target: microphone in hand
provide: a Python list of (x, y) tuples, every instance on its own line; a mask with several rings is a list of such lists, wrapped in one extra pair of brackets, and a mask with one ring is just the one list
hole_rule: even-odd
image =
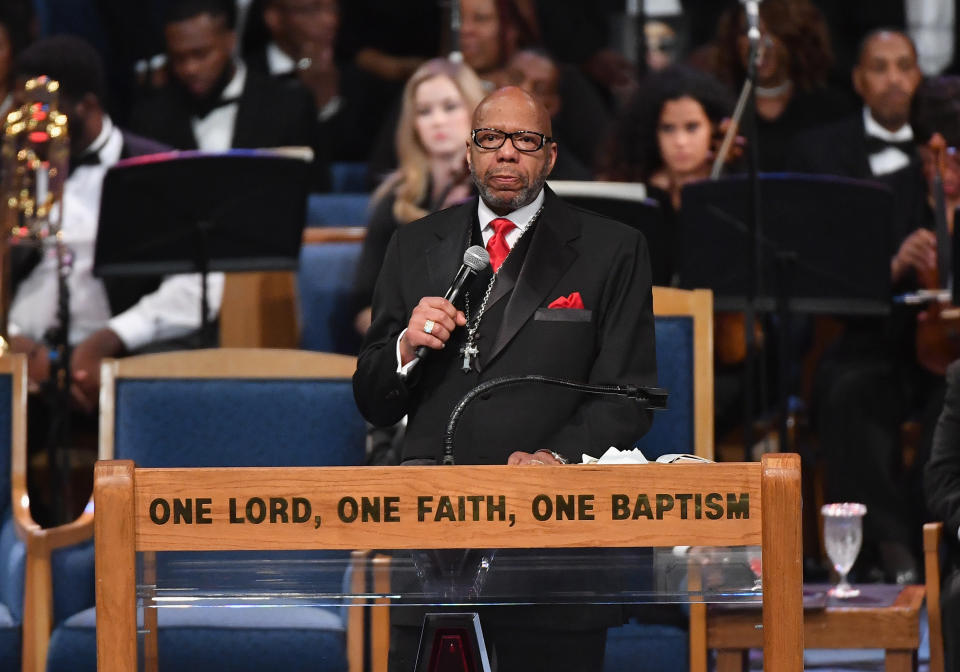
[[(454, 279), (443, 298), (452, 303), (472, 281), (475, 275), (489, 266), (489, 253), (481, 246), (475, 245), (468, 248), (463, 254), (463, 262)], [(415, 350), (415, 355), (418, 360), (422, 360), (431, 349), (422, 344)]]

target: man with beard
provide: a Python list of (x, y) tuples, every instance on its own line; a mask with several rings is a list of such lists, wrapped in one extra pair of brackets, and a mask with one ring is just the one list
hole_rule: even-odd
[[(507, 375), (538, 374), (583, 382), (653, 385), (656, 379), (650, 267), (645, 239), (630, 227), (565, 204), (544, 183), (558, 156), (548, 112), (529, 94), (513, 86), (491, 93), (475, 110), (467, 157), (480, 197), (399, 228), (390, 243), (373, 298), (373, 316), (354, 378), (355, 397), (362, 413), (374, 425), (388, 425), (409, 417), (402, 452), (403, 464), (435, 464), (441, 461), (445, 425), (458, 399), (482, 382)], [(600, 454), (610, 446), (629, 447), (649, 428), (650, 414), (626, 399), (585, 396), (565, 389), (529, 384), (500, 389), (482, 397), (461, 417), (453, 452), (457, 464), (543, 465), (577, 461), (582, 452)], [(606, 627), (619, 621), (620, 610), (575, 607), (503, 611), (483, 620), (501, 669), (600, 670)], [(442, 298), (458, 270), (466, 247), (480, 244), (490, 251), (491, 269), (480, 273), (457, 306)], [(418, 631), (411, 622), (406, 632), (396, 626), (391, 634), (392, 669), (412, 669)], [(414, 354), (421, 345), (430, 351), (421, 361)]]
[(256, 148), (306, 145), (315, 151), (313, 190), (328, 191), (330, 179), (326, 156), (318, 140), (317, 112), (310, 94), (292, 82), (282, 82), (250, 69), (234, 55), (236, 41), (234, 3), (230, 0), (179, 0), (170, 5), (164, 30), (170, 79), (166, 86), (138, 103), (132, 114), (131, 126), (135, 131), (176, 148), (220, 152), (233, 148)]

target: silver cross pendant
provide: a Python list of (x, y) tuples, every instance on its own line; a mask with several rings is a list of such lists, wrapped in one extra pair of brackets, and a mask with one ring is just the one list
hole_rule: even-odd
[(473, 368), (473, 360), (479, 353), (478, 348), (474, 345), (472, 341), (468, 341), (459, 351), (463, 355), (462, 368), (463, 373), (469, 373)]

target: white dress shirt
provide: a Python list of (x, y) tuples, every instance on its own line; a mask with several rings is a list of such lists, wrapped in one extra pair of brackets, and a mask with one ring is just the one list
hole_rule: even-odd
[[(873, 175), (878, 176), (888, 174), (906, 167), (910, 161), (909, 155), (894, 147), (888, 147), (880, 152), (868, 155), (868, 159)], [(913, 140), (914, 135), (910, 124), (904, 124), (898, 131), (892, 132), (883, 127), (873, 118), (869, 108), (865, 106), (863, 110), (863, 116), (864, 128), (867, 136), (872, 136), (890, 142), (901, 142)]]
[[(511, 250), (532, 222), (534, 217), (543, 205), (544, 199), (544, 193), (542, 189), (534, 201), (504, 216), (515, 224), (517, 228), (513, 229), (504, 236), (506, 243)], [(478, 201), (478, 209), (477, 213), (484, 245), (485, 247), (495, 232), (491, 222), (500, 216), (494, 213), (480, 197)], [(400, 354), (400, 341), (407, 330), (405, 328), (398, 337), (396, 347), (396, 355), (398, 364), (397, 373), (402, 376), (406, 376), (418, 360), (415, 358), (403, 366)]]
[[(62, 203), (54, 208), (56, 217), (62, 205), (63, 218), (62, 225), (63, 238), (73, 257), (73, 264), (67, 281), (70, 292), (71, 345), (79, 343), (101, 328), (108, 327), (117, 334), (128, 350), (133, 350), (153, 342), (187, 335), (200, 327), (200, 283), (198, 273), (167, 277), (155, 292), (145, 296), (133, 307), (112, 318), (104, 283), (92, 273), (103, 180), (107, 169), (120, 159), (123, 143), (121, 132), (105, 117), (101, 133), (91, 145), (100, 157), (100, 165), (83, 165), (72, 171), (65, 183)], [(10, 335), (24, 335), (41, 342), (46, 331), (58, 323), (57, 312), (58, 289), (56, 256), (53, 246), (48, 245), (40, 262), (19, 285), (11, 306), (8, 328)], [(223, 289), (223, 274), (214, 272), (208, 276), (209, 307), (211, 319), (219, 312)]]
[[(239, 102), (235, 101), (216, 108), (203, 117), (191, 117), (191, 124), (195, 139), (200, 150), (207, 152), (222, 152), (230, 149), (232, 145)], [(221, 94), (222, 100), (237, 99), (243, 94), (246, 80), (246, 67), (239, 59), (235, 64), (235, 72), (232, 78)]]
[(938, 75), (953, 62), (955, 33), (956, 9), (954, 0), (905, 0), (905, 9), (908, 34), (913, 40), (917, 50), (918, 64), (922, 72), (928, 76)]

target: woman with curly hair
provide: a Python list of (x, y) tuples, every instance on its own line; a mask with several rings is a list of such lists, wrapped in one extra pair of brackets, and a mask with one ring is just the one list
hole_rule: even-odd
[[(849, 111), (849, 102), (841, 95), (827, 88), (827, 81), (833, 58), (827, 26), (821, 11), (807, 0), (767, 0), (760, 5), (761, 54), (757, 65), (756, 98), (757, 140), (760, 170), (768, 172), (785, 169), (788, 144), (798, 132), (834, 120)], [(726, 12), (721, 18), (707, 68), (732, 89), (739, 89), (746, 76), (750, 49), (744, 12), (741, 5)]]
[[(690, 67), (675, 65), (650, 75), (636, 92), (617, 120), (600, 157), (599, 178), (604, 180), (645, 183), (650, 197), (658, 201), (667, 221), (663, 241), (650, 241), (662, 250), (674, 250), (674, 228), (672, 224), (681, 205), (681, 191), (686, 184), (709, 176), (713, 155), (713, 142), (723, 119), (729, 116), (733, 108), (732, 96), (713, 76)], [(652, 260), (655, 284), (669, 284), (674, 264), (672, 255), (661, 255)]]
[(680, 191), (686, 183), (709, 176), (712, 157), (712, 142), (722, 120), (732, 114), (733, 102), (730, 93), (712, 76), (689, 67), (676, 65), (669, 67), (650, 76), (635, 94), (617, 121), (601, 159), (600, 173), (604, 180), (639, 182), (668, 193), (670, 202), (675, 209), (680, 206)]

